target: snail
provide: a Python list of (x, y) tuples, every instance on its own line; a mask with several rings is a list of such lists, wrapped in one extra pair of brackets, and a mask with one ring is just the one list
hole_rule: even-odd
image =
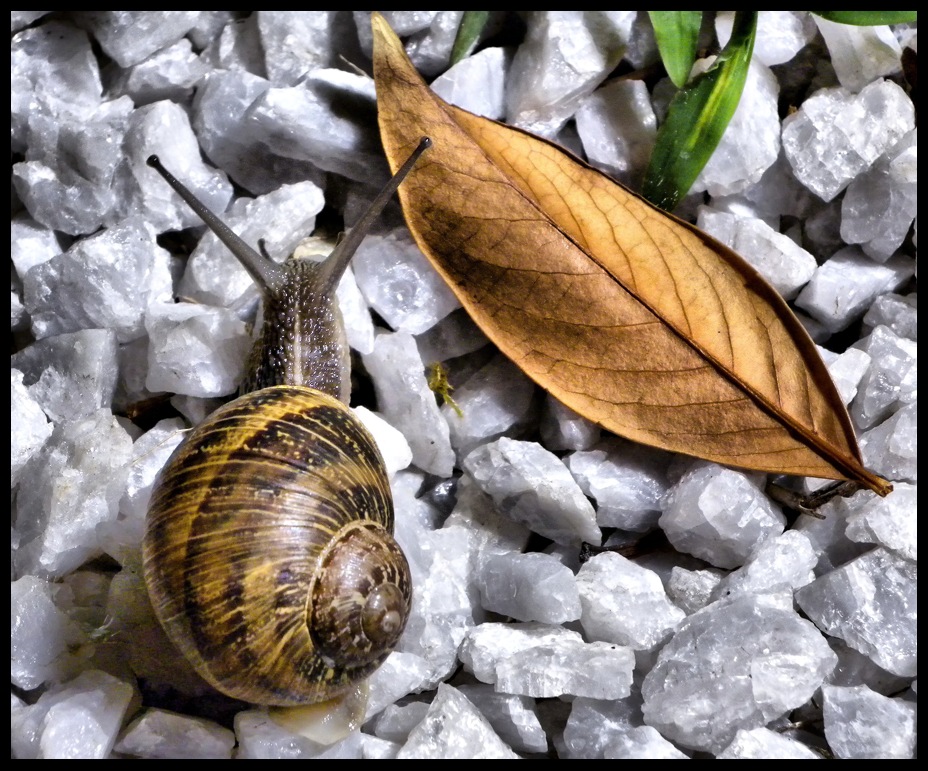
[(261, 289), (265, 302), (263, 329), (252, 353), (241, 396), (217, 410), (184, 439), (160, 473), (153, 492), (143, 542), (144, 577), (156, 616), (172, 641), (205, 680), (226, 695), (255, 704), (289, 708), (354, 697), (360, 684), (387, 658), (403, 632), (412, 601), (408, 563), (393, 537), (393, 507), (387, 474), (374, 440), (347, 406), (350, 362), (333, 290), (368, 229), (431, 140), (425, 139), (374, 201), (364, 216), (324, 262), (299, 257), (300, 248), (281, 266), (251, 248), (216, 217), (152, 156), (148, 161), (234, 253)]

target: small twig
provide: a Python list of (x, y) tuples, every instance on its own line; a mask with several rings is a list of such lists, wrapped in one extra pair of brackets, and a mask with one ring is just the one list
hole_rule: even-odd
[(788, 489), (775, 482), (768, 483), (766, 493), (774, 500), (786, 507), (814, 517), (820, 519), (825, 519), (824, 515), (818, 513), (817, 509), (836, 497), (849, 497), (862, 488), (860, 484), (854, 481), (837, 481), (807, 495)]
[(584, 542), (580, 546), (579, 561), (582, 565), (599, 554), (610, 552), (617, 553), (628, 559), (632, 559), (661, 550), (668, 545), (666, 537), (662, 531), (656, 530), (646, 534), (636, 541), (618, 546), (600, 546)]

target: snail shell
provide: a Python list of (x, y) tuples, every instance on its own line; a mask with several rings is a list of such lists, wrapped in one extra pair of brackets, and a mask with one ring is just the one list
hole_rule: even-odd
[(393, 511), (388, 482), (378, 450), (362, 424), (337, 400), (311, 388), (279, 385), (246, 394), (218, 410), (191, 433), (165, 467), (152, 502), (143, 550), (145, 575), (156, 612), (168, 634), (205, 679), (228, 695), (253, 703), (286, 706), (327, 700), (370, 675), (397, 644), (409, 612), (411, 591), (407, 562), (392, 536)]

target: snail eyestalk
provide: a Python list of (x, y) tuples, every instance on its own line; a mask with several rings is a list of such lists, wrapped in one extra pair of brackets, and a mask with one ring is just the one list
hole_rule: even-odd
[(413, 152), (374, 199), (360, 219), (337, 245), (321, 267), (326, 273), (326, 278), (319, 281), (327, 281), (329, 286), (334, 288), (360, 244), (391, 198), (422, 155), (432, 144), (430, 137), (423, 137)]
[(146, 163), (158, 172), (165, 180), (229, 249), (246, 269), (262, 292), (266, 294), (270, 288), (280, 284), (284, 279), (284, 273), (278, 265), (263, 256), (232, 231), (227, 225), (172, 174), (164, 167), (157, 155), (150, 155)]
[[(265, 254), (259, 253), (236, 234), (164, 166), (157, 155), (150, 155), (146, 163), (156, 170), (165, 180), (230, 250), (248, 272), (265, 295), (268, 291), (284, 282), (284, 271)], [(378, 194), (360, 219), (317, 270), (315, 279), (322, 293), (334, 290), (352, 257), (375, 221), (423, 153), (432, 145), (432, 140), (424, 136), (409, 157)]]

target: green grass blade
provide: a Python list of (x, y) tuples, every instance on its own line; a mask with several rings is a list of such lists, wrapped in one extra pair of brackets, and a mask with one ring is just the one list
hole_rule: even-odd
[(662, 61), (667, 72), (673, 83), (679, 88), (684, 88), (696, 57), (696, 50), (703, 12), (693, 11), (666, 12), (648, 11)]
[(465, 11), (462, 17), (451, 53), (450, 64), (453, 65), (465, 58), (469, 55), (476, 45), (489, 17), (489, 11)]
[(893, 24), (908, 23), (917, 21), (917, 11), (888, 11), (884, 12), (874, 11), (812, 11), (812, 13), (833, 22), (850, 25), (861, 26), (876, 26)]
[(716, 148), (739, 102), (746, 79), (755, 40), (757, 11), (736, 13), (731, 39), (710, 68), (677, 93), (670, 105), (666, 119), (660, 128), (642, 188), (643, 196), (664, 210), (671, 211), (686, 193)]

